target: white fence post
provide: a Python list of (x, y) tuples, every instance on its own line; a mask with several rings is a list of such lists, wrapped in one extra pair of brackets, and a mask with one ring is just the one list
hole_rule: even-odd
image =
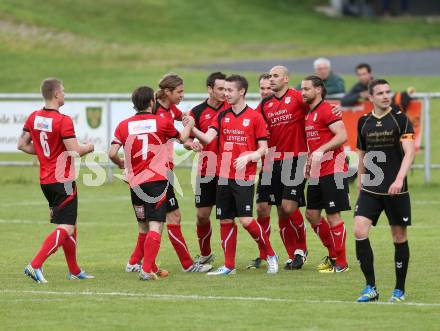
[(430, 156), (431, 158), (430, 152), (431, 154), (430, 145), (430, 100), (429, 96), (424, 96), (423, 119), (424, 117), (424, 172), (425, 170), (424, 179), (424, 183), (430, 183), (431, 179), (430, 164), (431, 166)]
[[(106, 107), (107, 115), (106, 113), (107, 119), (107, 128), (106, 132), (107, 138), (107, 146), (110, 146), (112, 137), (112, 114), (111, 99), (107, 97), (106, 102)], [(113, 178), (113, 174), (112, 163), (110, 159), (109, 158), (107, 165), (107, 182), (112, 182)]]

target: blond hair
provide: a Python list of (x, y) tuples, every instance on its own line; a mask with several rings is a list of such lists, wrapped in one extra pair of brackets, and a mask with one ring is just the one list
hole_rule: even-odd
[(179, 76), (177, 74), (171, 73), (167, 73), (169, 74), (164, 75), (159, 82), (159, 89), (156, 93), (156, 98), (159, 99), (163, 100), (164, 99), (166, 94), (165, 90), (173, 91), (174, 90), (179, 86), (183, 84), (183, 79)]
[(54, 97), (55, 92), (63, 85), (62, 81), (56, 78), (51, 77), (42, 81), (40, 88), (41, 92), (42, 95), (45, 100), (52, 100)]

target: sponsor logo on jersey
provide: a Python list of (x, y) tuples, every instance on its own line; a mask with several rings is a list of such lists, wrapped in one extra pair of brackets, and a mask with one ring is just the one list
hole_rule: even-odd
[(381, 121), (377, 121), (376, 123), (376, 127), (382, 127), (382, 125)]
[(156, 120), (154, 119), (147, 119), (149, 120), (132, 121), (128, 123), (128, 130), (130, 135), (132, 135), (148, 133), (156, 132), (157, 128), (156, 127)]
[(410, 217), (403, 217), (403, 221), (406, 222), (408, 222), (409, 218)]
[(242, 125), (243, 123), (244, 128), (245, 127), (249, 126), (250, 122), (250, 119), (244, 119)]
[(329, 203), (329, 207), (335, 207), (335, 202), (334, 201), (330, 201)]
[(101, 125), (102, 117), (102, 107), (86, 107), (86, 116), (87, 122), (90, 127), (94, 129), (99, 127)]
[(251, 206), (250, 205), (246, 205), (245, 208), (246, 211), (250, 211), (251, 210)]
[(230, 118), (228, 117), (226, 117), (224, 121), (225, 123), (229, 123), (230, 122)]
[(48, 118), (41, 116), (36, 116), (34, 120), (34, 129), (47, 132), (52, 132), (52, 124), (53, 120), (52, 118)]

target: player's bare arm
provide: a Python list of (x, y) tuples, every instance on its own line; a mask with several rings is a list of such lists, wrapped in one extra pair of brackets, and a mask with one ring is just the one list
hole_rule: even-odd
[(110, 148), (108, 152), (109, 159), (121, 169), (124, 169), (124, 160), (121, 158), (120, 158), (118, 153), (121, 147), (121, 145), (114, 143), (113, 143)]
[(203, 145), (198, 141), (191, 138), (189, 138), (183, 145), (185, 149), (194, 151), (195, 152), (201, 152), (203, 149)]
[(415, 156), (415, 144), (414, 139), (411, 138), (407, 139), (402, 139), (402, 146), (404, 153), (404, 157), (402, 161), (400, 169), (398, 173), (394, 182), (390, 185), (388, 193), (391, 194), (397, 194), (401, 192), (403, 186), (404, 180), (414, 160)]
[(77, 138), (70, 138), (68, 139), (64, 139), (63, 142), (65, 146), (67, 151), (72, 151), (78, 153), (80, 157), (81, 156), (85, 155), (94, 151), (94, 146), (92, 143), (84, 144), (79, 144)]
[(342, 120), (335, 122), (330, 125), (329, 128), (332, 132), (334, 136), (328, 143), (324, 144), (317, 150), (313, 153), (319, 154), (320, 153), (322, 154), (335, 149), (339, 147), (344, 144), (347, 140), (347, 134), (345, 126)]
[(239, 157), (234, 161), (234, 165), (236, 169), (241, 169), (245, 167), (249, 162), (256, 162), (261, 159), (261, 157), (267, 154), (268, 147), (267, 142), (267, 141), (263, 140), (265, 141), (258, 141), (258, 148), (257, 150), (253, 152)]
[(362, 189), (361, 188), (362, 182), (362, 177), (364, 173), (365, 175), (365, 167), (364, 163), (365, 151), (358, 149), (357, 152), (359, 161), (358, 162), (358, 177), (357, 175), (358, 190)]
[(194, 128), (194, 123), (195, 125), (194, 119), (190, 116), (185, 115), (182, 119), (182, 121), (184, 125), (184, 129), (180, 132), (180, 136), (179, 141), (182, 143), (184, 143), (188, 141), (188, 139), (190, 139), (191, 130)]
[(206, 133), (204, 133), (196, 128), (194, 127), (192, 130), (193, 133), (202, 144), (206, 145), (210, 143), (217, 135), (217, 131), (215, 129), (211, 128), (210, 127)]
[(32, 141), (31, 135), (29, 132), (25, 131), (24, 130), (18, 140), (17, 149), (22, 151), (28, 154), (36, 155), (35, 149), (33, 144)]

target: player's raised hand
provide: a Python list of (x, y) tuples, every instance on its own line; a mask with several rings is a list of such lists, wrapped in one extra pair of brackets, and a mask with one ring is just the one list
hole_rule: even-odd
[(186, 126), (190, 126), (191, 128), (194, 127), (195, 122), (193, 118), (191, 116), (185, 115), (182, 119), (182, 123), (186, 128)]

